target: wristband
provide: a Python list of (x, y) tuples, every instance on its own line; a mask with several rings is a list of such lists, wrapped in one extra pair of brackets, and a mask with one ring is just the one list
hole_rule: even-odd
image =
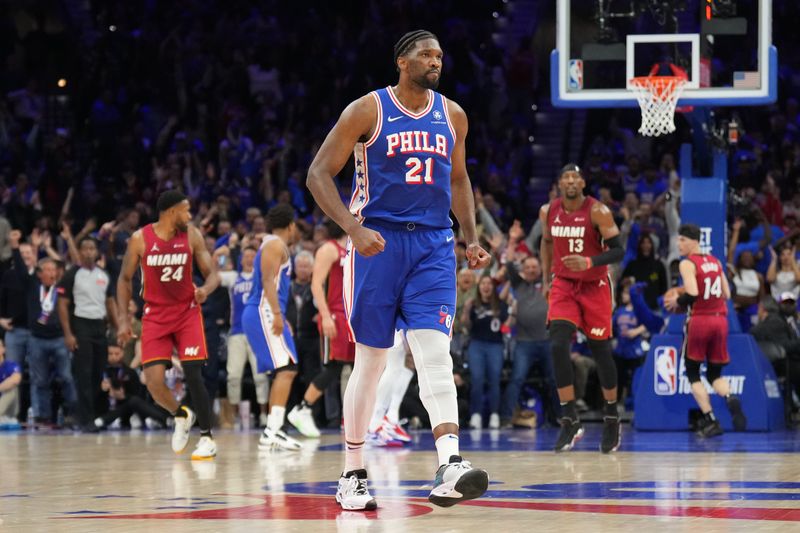
[(586, 259), (587, 264), (587, 268), (590, 269), (593, 267), (592, 263), (592, 259), (589, 257), (584, 258)]

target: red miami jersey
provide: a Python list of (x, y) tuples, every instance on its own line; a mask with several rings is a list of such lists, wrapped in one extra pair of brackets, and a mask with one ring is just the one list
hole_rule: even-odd
[(339, 255), (338, 260), (333, 263), (329, 272), (327, 283), (327, 304), (330, 311), (333, 312), (344, 314), (345, 310), (344, 306), (343, 291), (344, 262), (347, 254), (346, 249), (341, 246), (335, 239), (330, 241), (336, 248)]
[(576, 210), (568, 213), (564, 208), (561, 198), (557, 198), (550, 203), (547, 219), (548, 226), (553, 243), (552, 271), (555, 276), (572, 280), (589, 281), (607, 278), (608, 270), (606, 265), (598, 266), (579, 272), (571, 271), (563, 265), (562, 258), (569, 255), (580, 255), (584, 257), (591, 257), (601, 254), (605, 249), (602, 238), (599, 232), (594, 226), (591, 219), (591, 208), (598, 201), (591, 197), (586, 197), (582, 205)]
[(717, 258), (711, 255), (703, 254), (692, 254), (686, 258), (695, 265), (696, 271), (695, 275), (698, 289), (698, 297), (691, 306), (690, 315), (720, 315), (727, 316), (727, 304), (723, 289), (723, 281), (721, 277), (725, 275), (721, 264)]
[(188, 233), (178, 231), (172, 239), (165, 241), (158, 237), (153, 229), (153, 225), (149, 224), (142, 229), (145, 249), (141, 260), (142, 282), (142, 296), (146, 304), (157, 306), (190, 305), (194, 300), (194, 293), (195, 289), (192, 278), (193, 253), (190, 246)]

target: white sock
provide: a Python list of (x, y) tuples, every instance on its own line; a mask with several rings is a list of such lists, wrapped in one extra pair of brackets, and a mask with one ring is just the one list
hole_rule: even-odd
[(396, 425), (399, 421), (399, 410), (409, 385), (414, 375), (413, 371), (403, 366), (399, 371), (394, 380), (394, 385), (390, 404), (386, 414), (387, 420), (392, 424)]
[(445, 434), (437, 439), (435, 443), (437, 451), (440, 466), (449, 464), (451, 455), (459, 455), (459, 437), (454, 434)]
[(285, 406), (272, 406), (269, 413), (267, 427), (272, 431), (277, 431), (281, 429), (284, 423), (285, 411)]
[(344, 473), (345, 473), (364, 468), (364, 462), (363, 453), (364, 443), (356, 445), (352, 445), (348, 443), (345, 443), (345, 462)]

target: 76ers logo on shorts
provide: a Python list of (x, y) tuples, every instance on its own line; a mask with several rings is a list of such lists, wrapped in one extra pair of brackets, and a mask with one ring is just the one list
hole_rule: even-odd
[(452, 326), (452, 316), (449, 312), (448, 306), (442, 305), (439, 312), (439, 324), (443, 324), (446, 328), (450, 329)]
[(655, 363), (654, 367), (655, 371), (655, 393), (658, 395), (674, 395), (677, 391), (677, 365), (678, 361), (676, 348), (669, 346), (660, 346), (655, 349)]

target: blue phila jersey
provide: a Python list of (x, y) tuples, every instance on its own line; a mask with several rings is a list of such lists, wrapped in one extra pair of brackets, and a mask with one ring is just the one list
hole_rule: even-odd
[[(264, 307), (269, 305), (264, 297), (262, 283), (261, 257), (267, 243), (279, 238), (273, 235), (266, 235), (255, 258), (252, 289), (246, 305), (260, 306), (263, 302)], [(288, 260), (281, 265), (276, 280), (276, 286), (280, 309), (281, 313), (285, 315), (286, 309), (288, 303), (291, 281), (291, 262)]]
[(17, 363), (9, 360), (5, 360), (4, 362), (0, 364), (0, 383), (14, 374), (22, 372), (20, 365)]
[(360, 220), (372, 220), (404, 224), (411, 222), (431, 228), (449, 228), (453, 225), (449, 215), (451, 204), (451, 156), (455, 141), (455, 131), (450, 121), (445, 96), (428, 90), (428, 105), (420, 113), (413, 113), (405, 108), (396, 97), (390, 86), (370, 93), (377, 103), (378, 117), (376, 130), (368, 141), (357, 143), (354, 151), (355, 171), (349, 211)]
[(250, 296), (253, 286), (253, 272), (245, 273), (239, 271), (233, 284), (229, 289), (229, 294), (231, 305), (231, 324), (230, 335), (244, 334), (242, 323), (242, 315), (246, 304)]

